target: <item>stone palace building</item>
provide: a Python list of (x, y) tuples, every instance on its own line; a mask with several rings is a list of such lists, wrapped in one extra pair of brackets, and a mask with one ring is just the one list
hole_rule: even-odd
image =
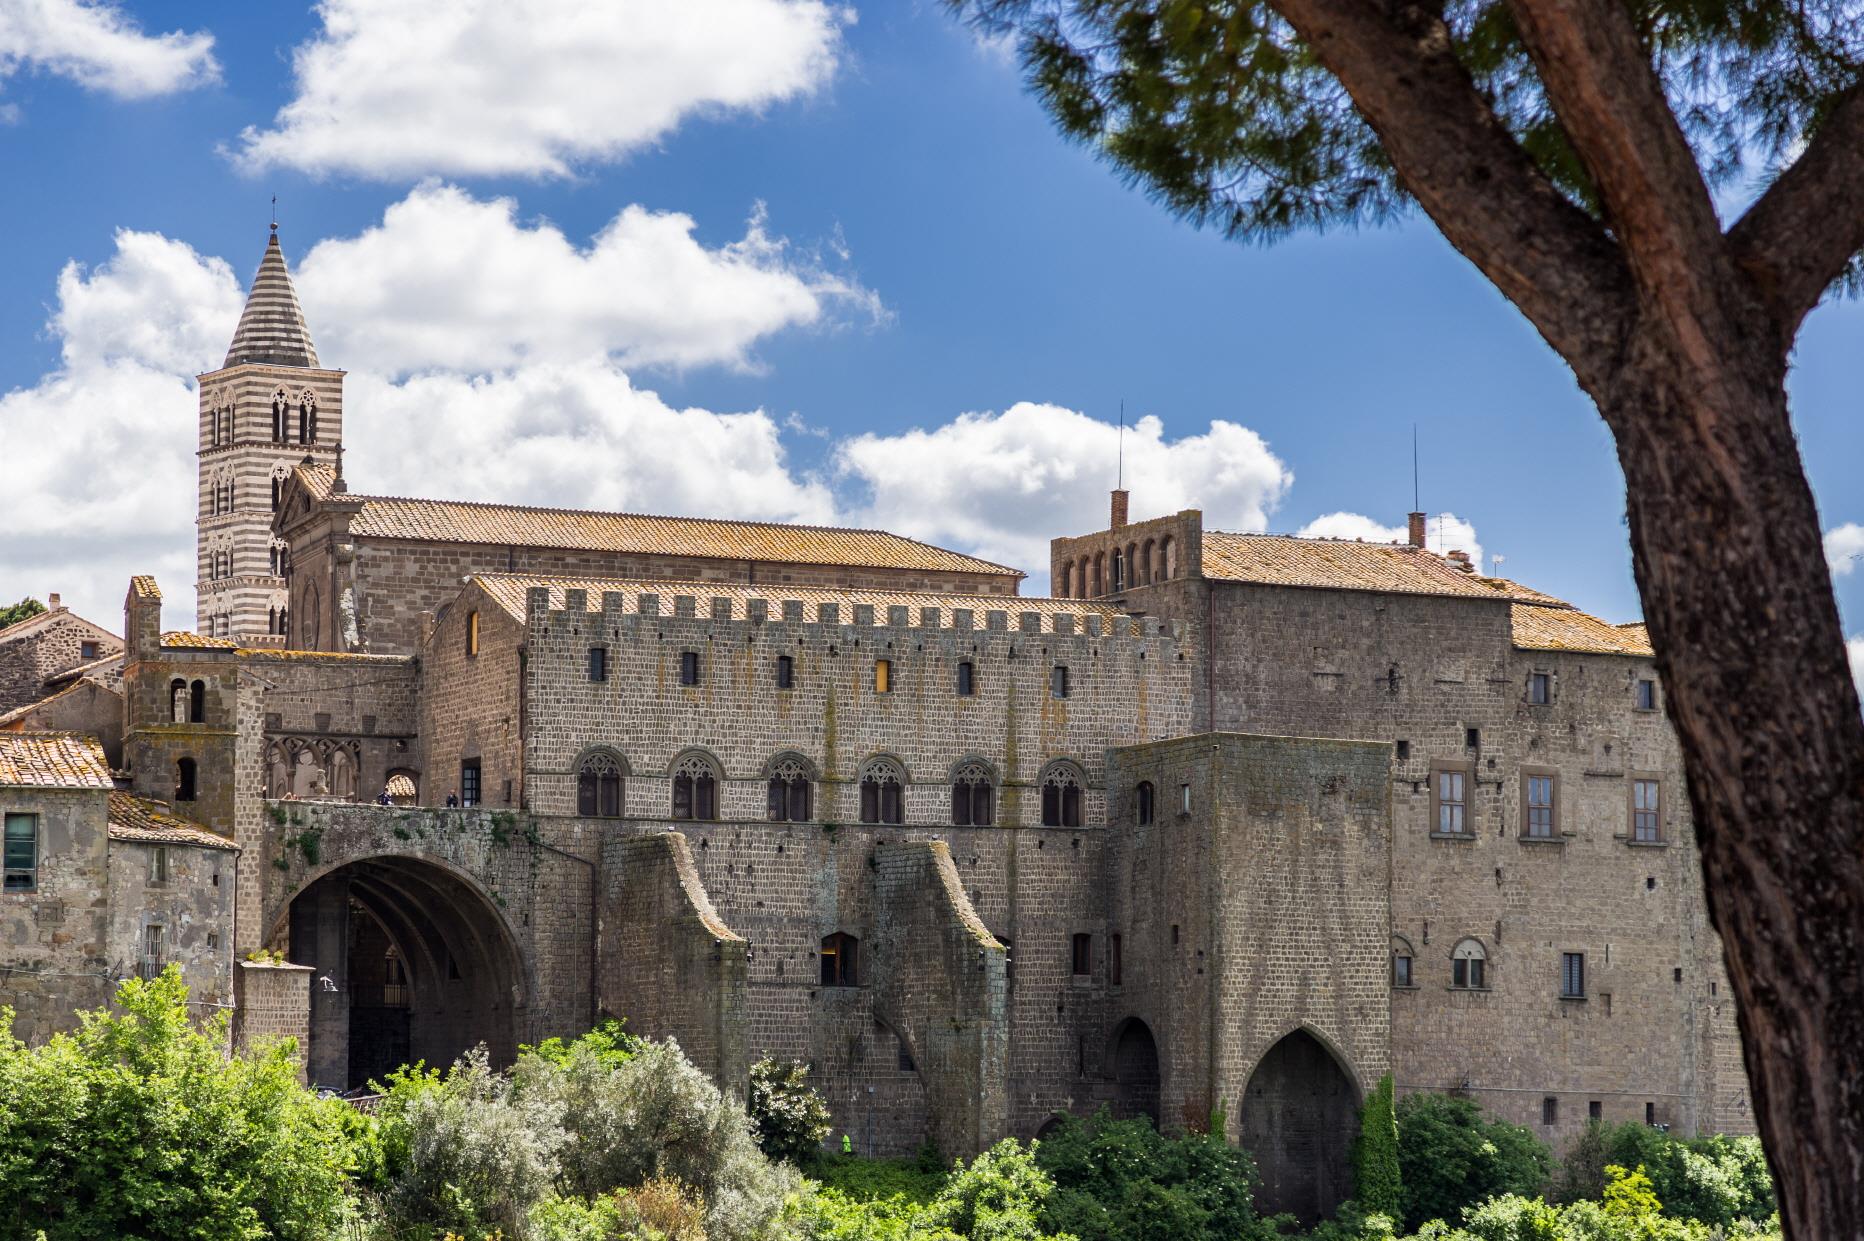
[(124, 975), (180, 961), (202, 1005), (232, 1006), (240, 1034), (298, 1033), (314, 1083), (354, 1089), (407, 1059), (445, 1062), (478, 1042), (508, 1060), (518, 1045), (622, 1016), (636, 1033), (671, 1036), (727, 1085), (764, 1054), (805, 1059), (857, 1150), (901, 1155), (930, 1140), (952, 1155), (1104, 1105), (1176, 1128), (1222, 1122), (1262, 1165), (1264, 1206), (1315, 1219), (1348, 1193), (1356, 1106), (1384, 1073), (1405, 1091), (1454, 1091), (1557, 1142), (1594, 1117), (1729, 1133), (1752, 1130), (1742, 1055), (1716, 931), (1708, 924), (1681, 765), (1646, 635), (1424, 547), (1422, 514), (1395, 546), (1217, 532), (1194, 510), (1133, 524), (1115, 491), (1108, 528), (1052, 542), (1053, 598), (1021, 597), (1018, 570), (883, 532), (359, 495), (345, 482), (343, 378), (316, 355), (274, 232), (222, 368), (199, 377), (198, 633), (163, 631), (157, 583), (130, 583), (122, 639), (73, 617), (0, 641), (0, 684), (35, 681), (0, 725), (6, 871), (0, 899), (0, 997), (39, 1038)]

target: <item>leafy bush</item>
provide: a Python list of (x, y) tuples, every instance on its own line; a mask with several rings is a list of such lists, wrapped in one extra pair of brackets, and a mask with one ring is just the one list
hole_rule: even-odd
[(79, 1030), (30, 1049), (11, 1035), (12, 1012), (0, 1008), (0, 1217), (6, 1230), (41, 1231), (46, 1241), (86, 1241), (97, 1237), (138, 1236), (208, 1241), (327, 1237), (338, 1231), (350, 1208), (345, 1177), (355, 1167), (351, 1109), (342, 1102), (320, 1100), (300, 1084), (290, 1042), (227, 1055), (228, 1023), (224, 1010), (198, 1026), (190, 1021), (180, 971), (173, 965), (154, 981), (124, 981), (116, 991), (115, 1008), (81, 1014)]
[(841, 1155), (822, 1155), (809, 1162), (808, 1173), (824, 1187), (857, 1202), (878, 1201), (898, 1196), (915, 1205), (930, 1204), (950, 1177), (951, 1169), (939, 1156), (935, 1146), (928, 1143), (917, 1158), (909, 1159), (875, 1159)]
[(1052, 1231), (1072, 1233), (1085, 1241), (1156, 1237), (1161, 1241), (1233, 1240), (1272, 1236), (1274, 1231), (1256, 1217), (1252, 1199), (1257, 1177), (1251, 1156), (1217, 1136), (1191, 1133), (1170, 1137), (1160, 1135), (1147, 1118), (1116, 1121), (1105, 1108), (1088, 1122), (1068, 1115), (1036, 1146), (1036, 1162), (1056, 1183), (1042, 1221)]
[(1739, 1220), (1763, 1221), (1773, 1215), (1777, 1205), (1758, 1138), (1714, 1136), (1682, 1140), (1645, 1124), (1627, 1122), (1619, 1124), (1591, 1124), (1573, 1141), (1564, 1159), (1552, 1195), (1561, 1202), (1601, 1197), (1606, 1184), (1605, 1168), (1610, 1164), (1644, 1169), (1666, 1215), (1729, 1229)]
[(1395, 1218), (1401, 1215), (1404, 1207), (1395, 1110), (1393, 1100), (1393, 1077), (1389, 1073), (1383, 1077), (1361, 1111), (1360, 1130), (1354, 1145), (1355, 1197), (1360, 1208)]
[(623, 1191), (589, 1200), (577, 1198), (549, 1198), (533, 1207), (529, 1217), (530, 1236), (535, 1241), (707, 1241), (704, 1204), (676, 1181), (655, 1178), (631, 1191)]
[(1487, 1119), (1476, 1104), (1466, 1099), (1438, 1094), (1416, 1094), (1405, 1097), (1397, 1106), (1398, 1143), (1406, 1228), (1415, 1230), (1430, 1219), (1457, 1220), (1467, 1206), (1501, 1195), (1537, 1196), (1547, 1182), (1552, 1165), (1549, 1149), (1525, 1128)]
[(800, 1061), (779, 1061), (766, 1057), (751, 1065), (747, 1111), (761, 1149), (769, 1158), (801, 1163), (815, 1153), (831, 1130), (830, 1112), (822, 1096), (807, 1084), (809, 1065)]
[(902, 1194), (864, 1201), (832, 1187), (817, 1189), (808, 1199), (805, 1222), (814, 1241), (1075, 1241), (1069, 1234), (1045, 1231), (1045, 1207), (1050, 1203), (1054, 1184), (1025, 1147), (1008, 1138), (977, 1157), (967, 1168), (961, 1161), (929, 1202), (915, 1203)]

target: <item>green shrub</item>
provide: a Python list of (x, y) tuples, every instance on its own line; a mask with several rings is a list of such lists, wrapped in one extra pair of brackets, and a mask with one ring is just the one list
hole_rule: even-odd
[(224, 1010), (199, 1025), (190, 1022), (179, 969), (172, 966), (154, 981), (124, 981), (116, 991), (115, 1008), (81, 1014), (79, 1030), (30, 1049), (11, 1035), (11, 1012), (0, 1008), (0, 1217), (6, 1230), (41, 1231), (46, 1241), (86, 1241), (101, 1237), (155, 1237), (206, 1241), (330, 1237), (351, 1210), (345, 1182), (357, 1154), (350, 1138), (355, 1121), (347, 1104), (319, 1099), (299, 1083), (293, 1045), (286, 1042), (227, 1056), (228, 1023)]
[(1252, 1197), (1257, 1178), (1251, 1156), (1218, 1137), (1204, 1134), (1160, 1135), (1147, 1118), (1116, 1121), (1105, 1108), (1088, 1122), (1072, 1116), (1059, 1117), (1059, 1123), (1036, 1147), (1036, 1162), (1056, 1183), (1042, 1221), (1049, 1230), (1074, 1234), (1084, 1241), (1143, 1238), (1177, 1241), (1231, 1241), (1272, 1235), (1272, 1230), (1254, 1213)]
[(1404, 1207), (1392, 1075), (1386, 1074), (1361, 1110), (1360, 1130), (1354, 1145), (1355, 1197), (1359, 1207), (1366, 1212), (1382, 1214), (1395, 1219), (1402, 1214)]
[(1500, 1195), (1538, 1196), (1547, 1182), (1552, 1164), (1548, 1148), (1524, 1128), (1488, 1119), (1472, 1101), (1440, 1094), (1408, 1094), (1396, 1107), (1405, 1227), (1415, 1230), (1430, 1219), (1459, 1220), (1465, 1208)]
[(1644, 1169), (1667, 1217), (1694, 1220), (1727, 1230), (1739, 1220), (1764, 1221), (1776, 1212), (1774, 1193), (1758, 1138), (1713, 1136), (1681, 1140), (1644, 1123), (1628, 1122), (1616, 1124), (1589, 1124), (1567, 1149), (1552, 1195), (1562, 1202), (1601, 1197), (1606, 1184), (1605, 1167), (1610, 1164)]
[(831, 1130), (829, 1110), (821, 1095), (807, 1084), (809, 1065), (800, 1061), (779, 1061), (766, 1057), (751, 1065), (747, 1111), (761, 1149), (768, 1157), (800, 1163), (816, 1153)]
[(879, 1201), (898, 1196), (915, 1205), (928, 1205), (943, 1187), (952, 1171), (934, 1153), (932, 1159), (873, 1159), (841, 1155), (823, 1155), (811, 1160), (807, 1172), (822, 1185), (855, 1202)]
[(1008, 1138), (977, 1157), (968, 1167), (959, 1162), (929, 1202), (914, 1202), (902, 1194), (862, 1201), (834, 1187), (822, 1187), (806, 1194), (802, 1220), (814, 1241), (1075, 1241), (1068, 1234), (1046, 1231), (1045, 1212), (1054, 1184), (1032, 1157), (1032, 1151)]

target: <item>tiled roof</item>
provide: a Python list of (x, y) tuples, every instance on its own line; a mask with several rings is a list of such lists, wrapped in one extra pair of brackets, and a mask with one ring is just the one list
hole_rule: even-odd
[(502, 609), (522, 623), (529, 587), (549, 588), (552, 608), (564, 608), (566, 590), (584, 590), (586, 611), (600, 611), (603, 592), (621, 592), (626, 613), (638, 614), (641, 594), (657, 595), (661, 615), (672, 615), (675, 596), (695, 596), (697, 616), (710, 617), (711, 598), (730, 599), (733, 619), (744, 619), (749, 599), (766, 599), (772, 618), (780, 618), (783, 600), (803, 601), (805, 620), (815, 622), (818, 603), (838, 603), (840, 624), (853, 623), (852, 606), (865, 603), (874, 607), (876, 624), (886, 624), (889, 606), (907, 606), (912, 624), (919, 623), (921, 607), (941, 608), (940, 625), (951, 627), (953, 609), (970, 609), (973, 629), (985, 628), (987, 611), (1006, 611), (1010, 629), (1017, 629), (1021, 612), (1033, 612), (1041, 616), (1044, 630), (1053, 632), (1053, 618), (1058, 615), (1124, 617), (1128, 614), (1113, 605), (1091, 601), (988, 595), (930, 593), (776, 585), (768, 586), (652, 579), (587, 579), (523, 574), (480, 574), (473, 578)]
[(162, 596), (155, 577), (148, 575), (136, 575), (131, 578), (131, 591), (138, 599), (153, 600), (160, 600)]
[[(350, 494), (346, 498), (363, 504), (349, 526), (353, 534), (367, 537), (617, 552), (736, 561), (847, 566), (1023, 577), (1019, 570), (879, 530), (605, 512)], [(296, 475), (314, 495), (329, 497), (335, 473), (326, 465), (299, 465)]]
[(230, 367), (244, 363), (263, 363), (316, 369), (320, 366), (275, 230), (270, 236), (223, 366)]
[(238, 650), (238, 644), (229, 639), (198, 634), (186, 631), (172, 631), (161, 634), (161, 646), (165, 648), (184, 649), (213, 649)]
[(48, 686), (85, 679), (93, 673), (105, 672), (114, 666), (119, 675), (126, 656), (124, 652), (118, 652), (62, 671), (46, 678), (45, 683)]
[(111, 790), (113, 785), (107, 762), (98, 741), (91, 736), (68, 732), (0, 733), (0, 786), (87, 790)]
[(0, 642), (6, 642), (35, 632), (61, 620), (75, 623), (94, 634), (100, 639), (119, 644), (120, 639), (106, 628), (76, 614), (66, 607), (49, 608), (32, 616), (0, 628)]
[(1643, 624), (1615, 625), (1568, 606), (1552, 607), (1516, 603), (1511, 609), (1514, 646), (1525, 649), (1645, 656), (1653, 655)]
[(123, 792), (113, 791), (108, 798), (110, 838), (144, 843), (189, 845), (234, 851), (238, 848), (231, 840), (205, 827), (173, 815), (167, 803), (139, 798)]
[(1202, 567), (1205, 578), (1289, 586), (1475, 598), (1495, 598), (1553, 602), (1558, 601), (1502, 578), (1488, 578), (1461, 569), (1444, 556), (1411, 545), (1205, 531), (1202, 543)]

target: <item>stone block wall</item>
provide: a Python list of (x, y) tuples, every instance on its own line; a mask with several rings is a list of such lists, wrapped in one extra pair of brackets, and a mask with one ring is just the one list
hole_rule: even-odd
[[(0, 715), (43, 697), (44, 680), (87, 662), (122, 652), (123, 644), (116, 636), (56, 605), (49, 612), (0, 630)], [(84, 653), (87, 643), (95, 648), (95, 653), (87, 658)]]
[(15, 1009), (14, 1035), (38, 1043), (58, 1031), (75, 1027), (75, 1011), (105, 1004), (114, 990), (109, 937), (109, 876), (107, 846), (107, 792), (99, 790), (71, 791), (0, 786), (0, 812), (36, 815), (39, 845), (36, 883), (31, 891), (0, 891), (0, 1004)]
[(306, 966), (239, 960), (234, 973), (236, 1003), (235, 1038), (240, 1047), (252, 1047), (273, 1039), (288, 1038), (295, 1042), (302, 1080), (306, 1080), (303, 1068), (310, 1039), (310, 997), (314, 971)]
[[(233, 1002), (235, 852), (225, 849), (113, 839), (109, 845), (110, 918), (109, 955), (113, 974), (130, 977), (143, 967), (149, 927), (160, 927), (160, 951), (150, 963), (155, 967), (179, 964), (193, 1010), (204, 1016)], [(158, 869), (155, 851), (161, 850), (166, 861)]]
[[(524, 629), (476, 585), (468, 586), (442, 616), (422, 651), (422, 684), (420, 729), (427, 768), (421, 784), (421, 800), (428, 805), (443, 806), (449, 794), (462, 794), (462, 765), (469, 759), (479, 760), (482, 805), (501, 809), (535, 805), (528, 797), (527, 776), (522, 760), (524, 733), (534, 706), (522, 693), (527, 657)], [(479, 617), (479, 648), (477, 654), (468, 653), (468, 630), (473, 616)], [(551, 809), (557, 814), (574, 815), (574, 801)]]
[(62, 691), (24, 708), (0, 726), (0, 730), (20, 732), (35, 731), (72, 731), (95, 737), (102, 746), (107, 761), (114, 770), (123, 766), (123, 736), (124, 702), (122, 695), (105, 684), (87, 677), (76, 681)]

